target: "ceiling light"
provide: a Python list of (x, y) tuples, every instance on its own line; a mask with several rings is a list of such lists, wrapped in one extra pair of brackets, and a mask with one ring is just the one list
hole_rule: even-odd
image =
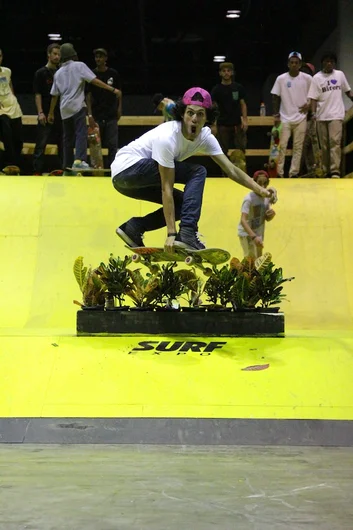
[(241, 11), (239, 10), (228, 10), (226, 16), (226, 18), (240, 18)]
[(61, 35), (57, 33), (52, 33), (47, 35), (49, 36), (47, 37), (51, 37), (49, 38), (54, 37), (61, 37)]
[(224, 62), (225, 60), (225, 56), (221, 55), (223, 56), (218, 55), (216, 56), (214, 56), (213, 61), (214, 62)]

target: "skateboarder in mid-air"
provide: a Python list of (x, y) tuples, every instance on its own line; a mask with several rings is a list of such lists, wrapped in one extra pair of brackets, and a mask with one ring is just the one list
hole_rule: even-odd
[[(196, 250), (205, 248), (198, 235), (198, 224), (201, 212), (203, 193), (207, 171), (203, 166), (185, 162), (186, 159), (197, 153), (211, 156), (229, 178), (250, 189), (260, 196), (275, 199), (276, 193), (273, 189), (267, 190), (259, 185), (245, 173), (231, 163), (223, 152), (217, 140), (206, 125), (213, 123), (216, 117), (216, 109), (208, 92), (200, 87), (188, 89), (181, 100), (177, 101), (173, 111), (174, 120), (162, 124), (146, 133), (136, 140), (119, 150), (111, 167), (113, 185), (117, 191), (128, 197), (160, 204), (163, 207), (143, 217), (133, 217), (118, 228), (116, 232), (130, 248), (144, 246), (142, 239), (145, 232), (167, 227), (167, 236), (164, 246), (166, 251), (173, 251), (174, 245)], [(184, 191), (174, 188), (175, 183), (185, 184)], [(176, 223), (180, 219), (179, 233), (176, 229)]]

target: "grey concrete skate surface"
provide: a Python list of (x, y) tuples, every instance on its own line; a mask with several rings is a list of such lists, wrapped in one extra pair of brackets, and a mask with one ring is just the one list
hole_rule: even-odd
[(98, 445), (4, 445), (0, 445), (0, 530), (170, 530), (249, 529), (253, 530), (304, 529), (336, 530), (353, 528), (353, 448), (291, 447), (160, 446)]

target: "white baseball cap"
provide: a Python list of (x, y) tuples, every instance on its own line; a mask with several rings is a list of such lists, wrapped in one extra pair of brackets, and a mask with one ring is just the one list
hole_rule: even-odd
[(289, 59), (293, 57), (297, 57), (301, 62), (302, 60), (302, 56), (299, 52), (295, 51), (294, 51), (289, 54), (288, 59)]

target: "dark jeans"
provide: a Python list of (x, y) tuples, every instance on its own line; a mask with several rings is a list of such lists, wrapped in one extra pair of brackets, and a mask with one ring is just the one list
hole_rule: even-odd
[(117, 119), (112, 120), (94, 120), (98, 123), (100, 131), (102, 146), (108, 149), (108, 157), (106, 165), (108, 169), (113, 161), (115, 157), (118, 147), (118, 128)]
[(217, 130), (217, 138), (220, 144), (223, 151), (227, 156), (228, 150), (234, 147), (244, 152), (246, 148), (247, 143), (247, 139), (246, 132), (242, 129), (240, 125), (232, 126), (218, 125)]
[(86, 110), (84, 106), (78, 113), (67, 119), (62, 120), (63, 132), (63, 170), (67, 167), (72, 167), (74, 159), (73, 148), (75, 145), (75, 158), (83, 161), (87, 161), (87, 139)]
[(33, 159), (33, 169), (35, 173), (43, 173), (45, 160), (45, 148), (48, 143), (51, 143), (50, 140), (58, 146), (58, 154), (61, 168), (63, 164), (63, 155), (62, 157), (63, 141), (62, 122), (59, 117), (55, 116), (55, 120), (53, 124), (48, 123), (45, 125), (37, 124), (37, 133), (36, 144)]
[[(207, 171), (203, 166), (191, 164), (186, 162), (175, 162), (175, 182), (185, 184), (184, 192), (174, 188), (173, 193), (175, 209), (175, 220), (181, 220), (180, 227), (185, 226), (192, 227), (196, 232), (201, 212), (203, 193)], [(113, 185), (117, 191), (128, 197), (155, 203), (162, 204), (162, 199), (161, 180), (157, 162), (152, 159), (143, 159), (113, 177)], [(166, 226), (163, 210), (163, 207), (140, 219), (144, 231), (152, 231)]]
[(1, 131), (0, 136), (4, 145), (5, 151), (3, 155), (3, 160), (1, 165), (5, 167), (9, 165), (13, 165), (20, 166), (21, 153), (23, 145), (22, 134), (22, 121), (21, 117), (13, 119), (5, 115), (0, 115), (0, 127)]

